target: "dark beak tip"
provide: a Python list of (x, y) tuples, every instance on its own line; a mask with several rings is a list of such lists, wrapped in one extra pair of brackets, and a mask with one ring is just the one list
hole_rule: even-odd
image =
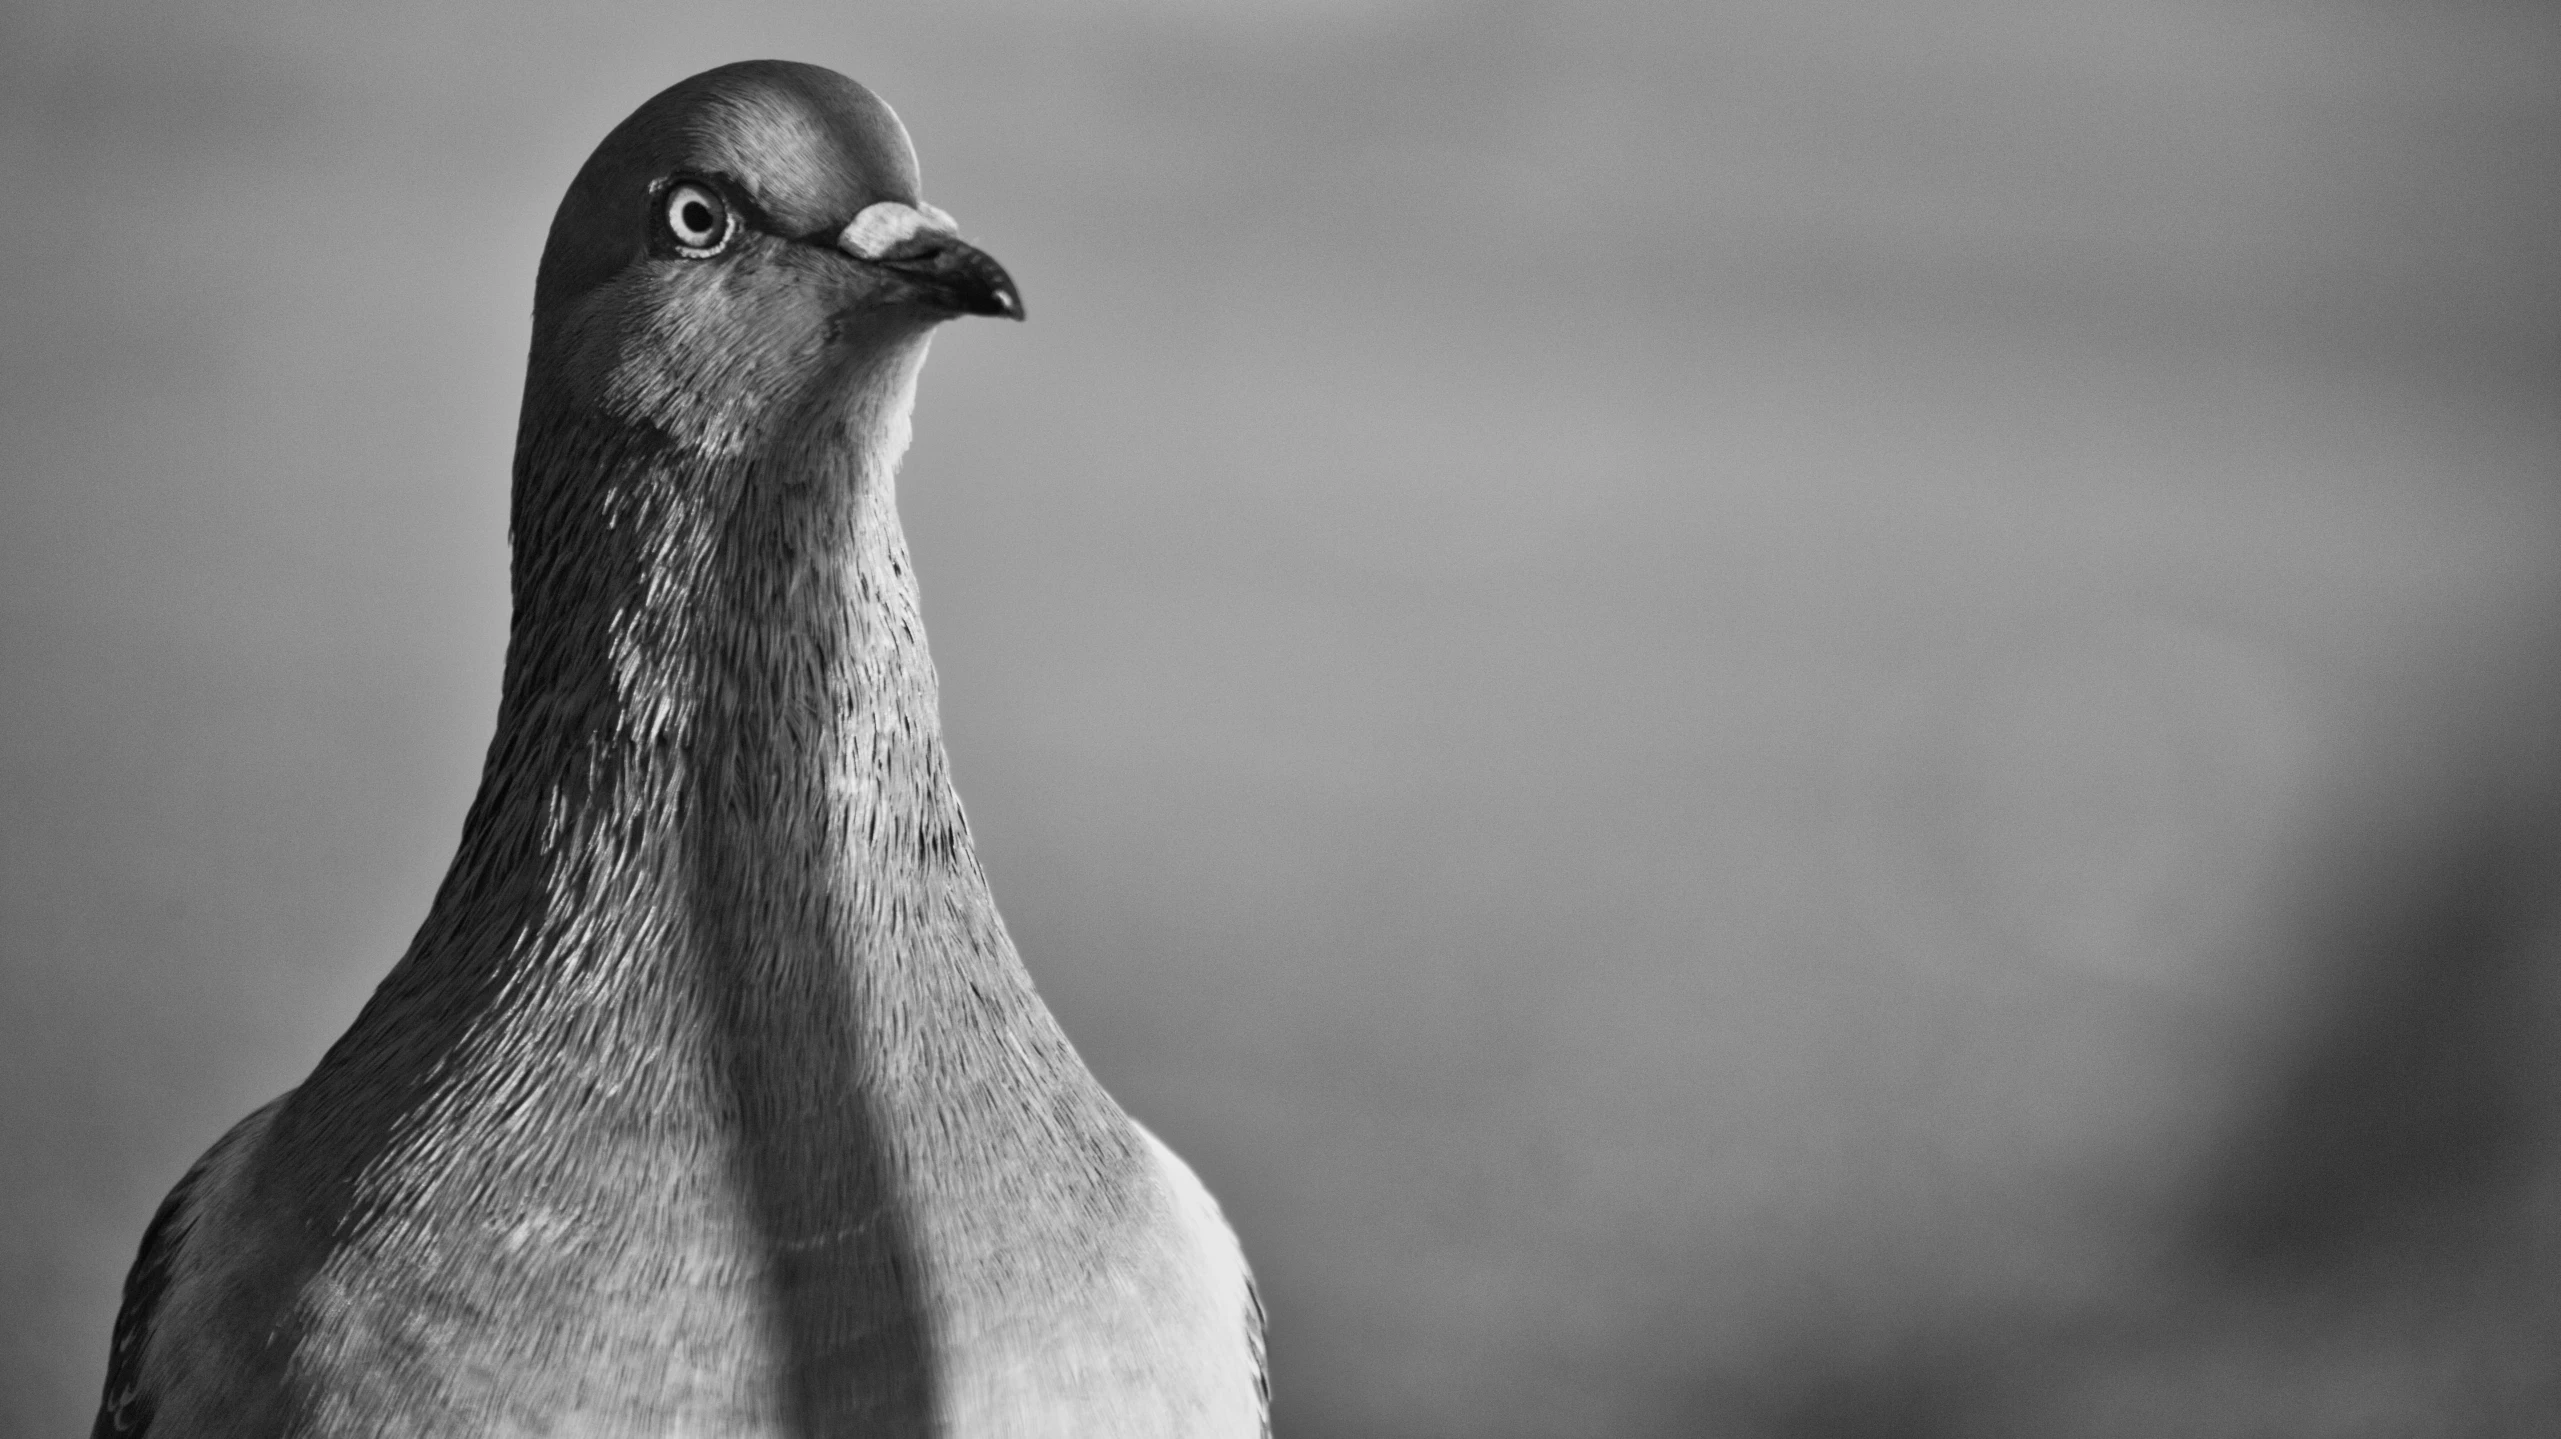
[(927, 263), (928, 285), (939, 291), (958, 313), (1021, 320), (1027, 315), (1018, 287), (1004, 267), (981, 249), (954, 238), (932, 252)]
[(876, 256), (855, 252), (855, 260), (902, 281), (912, 296), (945, 318), (977, 316), (1023, 320), (1027, 310), (1012, 276), (991, 255), (957, 236), (937, 234), (911, 238)]

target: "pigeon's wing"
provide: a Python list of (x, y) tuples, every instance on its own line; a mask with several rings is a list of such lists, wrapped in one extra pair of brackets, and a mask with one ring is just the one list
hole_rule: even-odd
[(1267, 1319), (1258, 1284), (1249, 1269), (1245, 1277), (1246, 1314), (1245, 1321), (1258, 1405), (1260, 1410), (1262, 1439), (1271, 1439), (1270, 1404), (1270, 1384), (1266, 1337)]
[(139, 1252), (125, 1282), (121, 1307), (114, 1324), (109, 1368), (91, 1439), (142, 1439), (151, 1434), (155, 1402), (144, 1372), (144, 1359), (210, 1186), (208, 1176), (228, 1173), (280, 1105), (281, 1098), (256, 1111), (236, 1125), (186, 1172), (159, 1206), (142, 1239)]

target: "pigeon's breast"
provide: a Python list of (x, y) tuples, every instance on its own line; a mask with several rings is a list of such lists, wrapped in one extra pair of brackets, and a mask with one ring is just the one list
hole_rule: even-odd
[(586, 1143), (574, 1163), (532, 1175), (456, 1146), (441, 1155), (444, 1185), (370, 1199), (359, 1213), (332, 1213), (312, 1201), (330, 1188), (295, 1172), (294, 1156), (271, 1149), (211, 1171), (199, 1188), (169, 1305), (188, 1314), (196, 1348), (152, 1356), (160, 1403), (155, 1432), (203, 1436), (360, 1433), (389, 1436), (638, 1435), (795, 1436), (797, 1373), (804, 1365), (775, 1301), (786, 1283), (715, 1146), (661, 1141)]
[[(393, 1170), (430, 1181), (387, 1193), (318, 1183), (274, 1129), (275, 1106), (255, 1116), (211, 1155), (189, 1196), (168, 1299), (170, 1346), (143, 1366), (160, 1434), (341, 1433), (430, 1436), (592, 1435), (800, 1439), (813, 1432), (953, 1437), (1259, 1435), (1257, 1325), (1243, 1258), (1213, 1199), (1173, 1152), (1124, 1118), (1111, 1164), (1091, 1135), (1065, 1148), (1012, 1147), (1010, 1164), (939, 1173), (933, 1153), (900, 1153), (905, 1176), (865, 1195), (842, 1168), (813, 1163), (763, 1181), (726, 1131), (671, 1115), (478, 1111), (452, 1137), (403, 1152)], [(331, 1212), (315, 1201), (325, 1192), (365, 1195), (362, 1212)]]

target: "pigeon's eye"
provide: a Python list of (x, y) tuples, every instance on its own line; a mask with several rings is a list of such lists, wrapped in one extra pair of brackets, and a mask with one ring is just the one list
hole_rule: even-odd
[(734, 223), (727, 205), (715, 191), (696, 183), (681, 183), (670, 186), (663, 195), (661, 213), (669, 235), (678, 249), (692, 258), (702, 258), (717, 252), (729, 241)]

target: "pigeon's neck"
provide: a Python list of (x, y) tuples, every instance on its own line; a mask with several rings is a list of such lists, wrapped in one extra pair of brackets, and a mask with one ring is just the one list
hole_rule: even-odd
[(517, 478), (515, 616), (497, 734), (457, 860), (417, 946), (386, 986), (467, 1025), (543, 1034), (506, 1047), (574, 1044), (584, 1067), (683, 1071), (733, 1091), (834, 1074), (830, 1087), (922, 1113), (948, 1101), (931, 1084), (1028, 1059), (1019, 1104), (1046, 1106), (1045, 1086), (1099, 1094), (1031, 989), (995, 909), (948, 772), (913, 574), (895, 509), (894, 481), (920, 349), (875, 373), (844, 376), (846, 401), (768, 427), (783, 438), (731, 451), (559, 421), (530, 398)]
[[(654, 435), (585, 432), (529, 406), (518, 471), (516, 609), (497, 733), (456, 861), (415, 944), (277, 1120), (272, 1139), (310, 1232), (368, 1245), (427, 1230), (499, 1246), (480, 1261), (602, 1305), (674, 1284), (700, 1313), (747, 1302), (796, 1354), (889, 1346), (846, 1373), (914, 1375), (930, 1313), (961, 1313), (997, 1254), (1076, 1252), (1087, 1216), (1114, 1213), (1151, 1170), (1145, 1140), (1094, 1081), (1034, 992), (997, 915), (946, 771), (933, 680), (892, 489), (912, 368), (759, 451), (709, 455)], [(538, 1231), (574, 1237), (518, 1254), (518, 1237)]]
[[(895, 466), (906, 445), (912, 363), (848, 377), (847, 400), (773, 423), (756, 445), (636, 444), (542, 435), (524, 446), (519, 497), (557, 496), (558, 517), (519, 501), (517, 595), (499, 733), (482, 797), (493, 801), (466, 838), (530, 848), (560, 906), (591, 910), (595, 871), (648, 873), (662, 905), (718, 927), (741, 901), (817, 913), (849, 931), (921, 887), (968, 906), (989, 904), (944, 761), (934, 676), (895, 500)], [(732, 934), (717, 944), (764, 946)]]

